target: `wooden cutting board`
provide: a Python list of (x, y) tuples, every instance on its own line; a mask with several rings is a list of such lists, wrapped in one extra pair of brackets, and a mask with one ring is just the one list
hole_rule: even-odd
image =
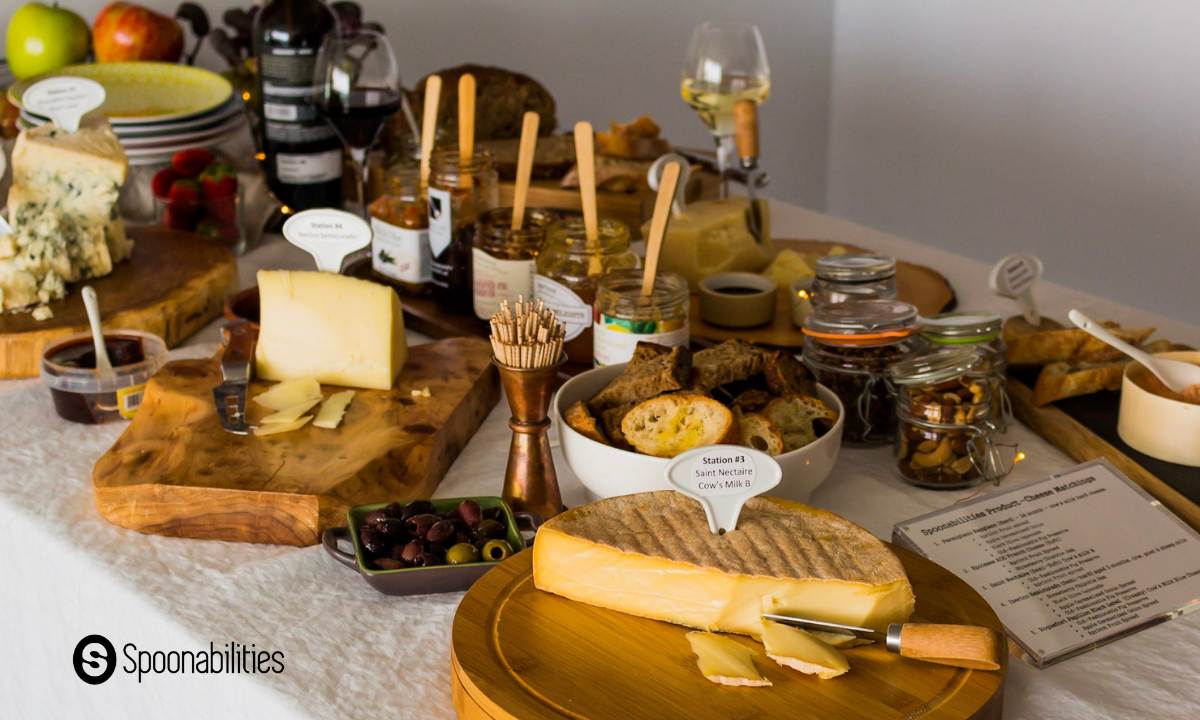
[[(685, 636), (686, 628), (590, 606), (536, 590), (532, 583), (532, 551), (523, 551), (493, 569), (468, 591), (455, 616), (452, 638), (452, 684), (455, 709), (462, 720), (556, 718), (646, 720), (677, 718), (724, 720), (731, 718), (788, 718), (792, 720), (848, 720), (1000, 718), (1007, 659), (999, 672), (974, 671), (911, 661), (873, 645), (849, 649), (850, 673), (825, 681), (777, 665), (749, 638), (737, 638), (755, 652), (755, 663), (774, 686), (761, 688), (718, 686), (701, 676)], [(997, 616), (978, 593), (939, 565), (895, 547), (917, 594), (917, 621), (977, 624), (1001, 630)]]
[[(331, 431), (310, 425), (293, 432), (258, 438), (227, 433), (219, 426), (211, 391), (221, 381), (216, 360), (191, 360), (170, 362), (149, 382), (142, 405), (127, 429), (93, 467), (96, 506), (102, 516), (115, 524), (141, 532), (184, 537), (306, 546), (318, 543), (324, 528), (345, 523), (345, 511), (353, 505), (430, 497), (447, 470), (500, 397), (497, 373), (490, 362), (491, 346), (481, 339), (456, 338), (415, 346), (395, 387), (388, 391), (358, 390), (340, 428)], [(270, 412), (248, 402), (251, 423)], [(255, 381), (248, 396), (263, 392), (270, 384)], [(430, 398), (412, 397), (411, 390), (429, 387)], [(325, 396), (339, 388), (323, 386)]]
[[(725, 328), (707, 323), (700, 317), (698, 296), (694, 293), (691, 298), (690, 321), (692, 338), (717, 342), (733, 338), (781, 348), (800, 348), (803, 344), (803, 333), (792, 322), (791, 298), (787, 292), (779, 292), (777, 300), (777, 310), (770, 324), (752, 328)], [(956, 303), (956, 296), (948, 280), (932, 268), (897, 260), (897, 299), (914, 304), (923, 316), (928, 316), (951, 310)], [(773, 243), (777, 250), (789, 249), (808, 254), (826, 254), (836, 245), (858, 252), (871, 252), (855, 245), (823, 240), (774, 239)]]
[(225, 296), (237, 289), (236, 257), (227, 247), (198, 235), (149, 226), (130, 227), (127, 232), (136, 241), (132, 257), (116, 266), (111, 275), (71, 285), (65, 298), (48, 304), (55, 317), (38, 322), (27, 312), (0, 313), (0, 379), (38, 376), (42, 353), (47, 345), (71, 335), (88, 331), (87, 317), (79, 292), (81, 285), (90, 284), (97, 290), (104, 327), (145, 331), (162, 337), (169, 347), (174, 347), (221, 315)]

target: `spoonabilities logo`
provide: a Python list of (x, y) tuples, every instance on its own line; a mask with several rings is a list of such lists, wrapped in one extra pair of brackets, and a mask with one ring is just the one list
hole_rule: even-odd
[(115, 647), (105, 636), (94, 634), (84, 637), (77, 645), (73, 654), (73, 663), (75, 671), (79, 678), (86, 683), (93, 685), (98, 685), (107, 681), (112, 675), (115, 669)]

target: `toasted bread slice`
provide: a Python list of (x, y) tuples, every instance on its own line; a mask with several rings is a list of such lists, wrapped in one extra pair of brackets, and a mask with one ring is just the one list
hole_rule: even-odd
[[(1123, 357), (1120, 352), (1080, 328), (1055, 329), (1022, 334), (1013, 334), (1007, 346), (1007, 360), (1010, 365), (1044, 365), (1054, 362), (1099, 363), (1115, 361)], [(1103, 325), (1119, 338), (1135, 345), (1140, 345), (1155, 331), (1154, 327), (1133, 329), (1123, 328), (1112, 322), (1104, 322)]]
[(659, 457), (672, 457), (696, 447), (736, 441), (739, 435), (732, 411), (719, 402), (702, 394), (685, 392), (660, 396), (640, 403), (627, 413), (621, 422), (621, 432), (638, 452)]
[(763, 373), (767, 387), (771, 392), (777, 395), (797, 394), (809, 396), (816, 396), (815, 383), (807, 368), (790, 352), (777, 350), (767, 354), (764, 364)]
[[(1066, 398), (1090, 394), (1103, 390), (1118, 391), (1121, 387), (1124, 370), (1130, 361), (1125, 359), (1102, 363), (1079, 363), (1059, 362), (1047, 364), (1040, 372), (1034, 388), (1034, 404), (1041, 406)], [(1141, 349), (1149, 353), (1164, 352), (1173, 349), (1173, 344), (1167, 340), (1159, 340), (1143, 345)]]
[(699, 351), (693, 356), (692, 389), (701, 392), (707, 392), (725, 384), (747, 379), (763, 371), (765, 356), (763, 351), (751, 344), (740, 340), (733, 339), (724, 342), (717, 346)]
[(584, 402), (578, 401), (567, 409), (564, 419), (569, 426), (581, 434), (588, 438), (607, 445), (609, 441), (600, 428), (595, 417), (591, 413)]
[(763, 389), (750, 388), (740, 393), (731, 401), (730, 405), (735, 408), (748, 412), (758, 412), (776, 397)]
[(632, 403), (602, 410), (600, 414), (600, 424), (605, 435), (613, 446), (632, 451), (633, 447), (622, 432), (621, 425), (626, 414), (636, 405)]
[(814, 426), (814, 421), (836, 421), (836, 414), (826, 403), (815, 397), (792, 394), (775, 399), (763, 409), (762, 415), (778, 428), (782, 434), (784, 442), (784, 453), (804, 447), (817, 439), (818, 434)]
[(685, 389), (690, 382), (692, 355), (686, 347), (673, 347), (663, 353), (651, 348), (635, 349), (634, 357), (619, 375), (587, 403), (593, 412), (646, 400), (665, 393)]
[(755, 412), (743, 413), (735, 408), (734, 412), (738, 427), (742, 445), (764, 452), (771, 456), (776, 456), (784, 452), (784, 438), (779, 429), (764, 416)]

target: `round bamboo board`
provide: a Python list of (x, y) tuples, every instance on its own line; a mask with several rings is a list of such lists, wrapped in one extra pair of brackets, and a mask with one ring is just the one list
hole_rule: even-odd
[[(690, 310), (690, 330), (692, 338), (718, 342), (735, 338), (750, 342), (781, 348), (800, 348), (803, 344), (803, 333), (793, 324), (790, 298), (788, 292), (779, 292), (776, 311), (771, 323), (751, 328), (725, 328), (707, 323), (700, 317), (698, 295), (692, 294)], [(922, 315), (930, 316), (952, 309), (957, 301), (954, 292), (947, 278), (931, 268), (897, 260), (897, 297), (916, 306)], [(823, 240), (774, 239), (773, 243), (777, 250), (790, 249), (807, 254), (825, 254), (836, 245), (858, 252), (870, 252), (854, 245)]]
[[(737, 639), (755, 650), (755, 665), (774, 683), (772, 687), (731, 687), (712, 684), (700, 674), (685, 637), (686, 628), (590, 606), (537, 590), (532, 583), (532, 552), (525, 550), (495, 568), (473, 585), (458, 609), (453, 626), (451, 678), (455, 708), (460, 718), (498, 720), (552, 718), (650, 720), (672, 717), (704, 719), (787, 717), (796, 720), (847, 720), (999, 718), (1007, 659), (999, 672), (975, 671), (912, 661), (873, 645), (846, 650), (852, 670), (841, 677), (824, 681), (775, 664), (749, 637)], [(917, 596), (916, 621), (983, 625), (1000, 630), (999, 619), (979, 594), (943, 568), (911, 553), (896, 548)]]

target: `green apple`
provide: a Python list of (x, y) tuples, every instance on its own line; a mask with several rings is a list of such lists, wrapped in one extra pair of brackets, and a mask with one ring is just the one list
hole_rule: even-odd
[(36, 2), (30, 2), (22, 6), (12, 15), (7, 28), (6, 51), (9, 68), (15, 78), (22, 79), (51, 71), (67, 65), (83, 62), (87, 56), (90, 31), (84, 19), (72, 11)]

